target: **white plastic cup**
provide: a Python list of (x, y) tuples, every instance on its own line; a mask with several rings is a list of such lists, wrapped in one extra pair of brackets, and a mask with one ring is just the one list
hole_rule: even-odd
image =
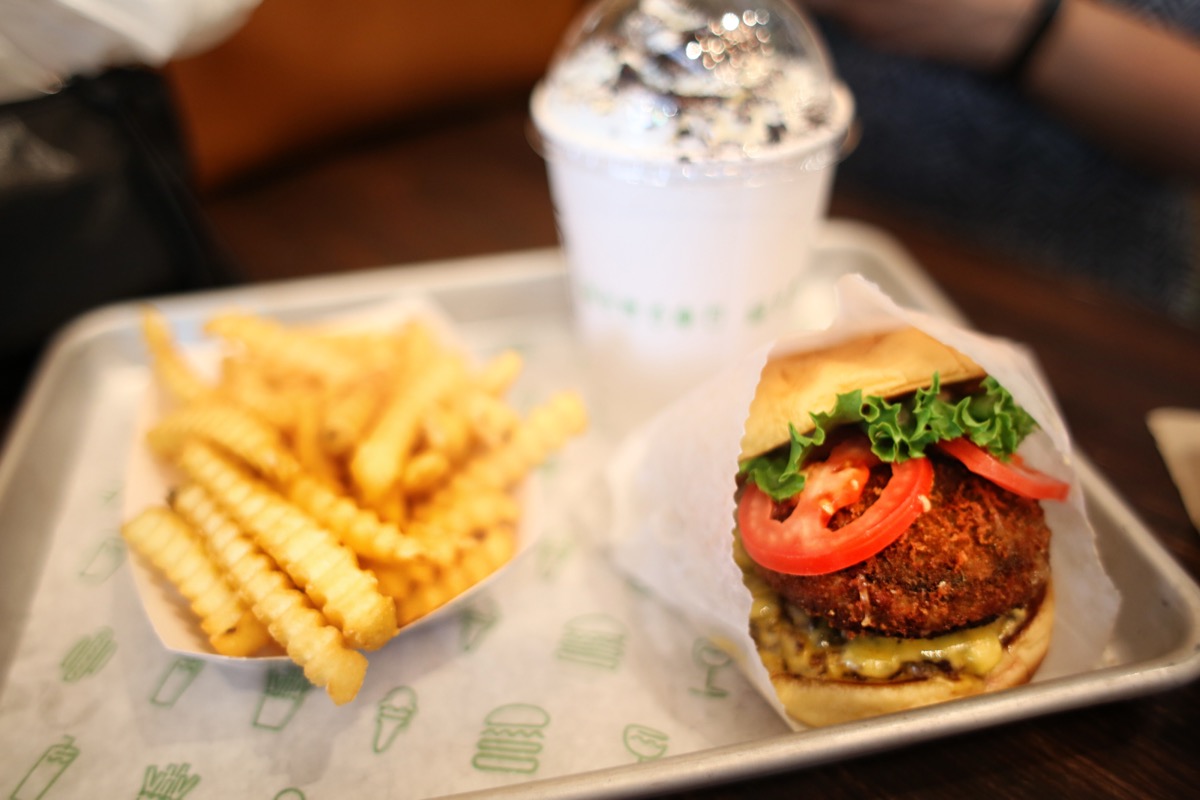
[(541, 151), (546, 161), (559, 232), (567, 262), (577, 334), (589, 363), (594, 417), (610, 433), (623, 434), (733, 359), (798, 327), (794, 302), (804, 287), (814, 234), (825, 215), (835, 166), (853, 115), (853, 99), (840, 83), (832, 88), (833, 102), (828, 123), (804, 138), (750, 160), (688, 163), (624, 158), (584, 141), (573, 141), (568, 130), (556, 127), (542, 88), (534, 89), (531, 108)]

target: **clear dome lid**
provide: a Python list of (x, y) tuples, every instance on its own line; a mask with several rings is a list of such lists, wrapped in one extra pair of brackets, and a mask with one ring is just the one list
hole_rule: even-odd
[(533, 119), (540, 135), (550, 144), (631, 157), (695, 162), (751, 160), (783, 150), (812, 146), (813, 139), (827, 139), (830, 127), (847, 127), (848, 93), (836, 84), (823, 43), (807, 17), (787, 0), (602, 0), (587, 7), (567, 33), (532, 99)]

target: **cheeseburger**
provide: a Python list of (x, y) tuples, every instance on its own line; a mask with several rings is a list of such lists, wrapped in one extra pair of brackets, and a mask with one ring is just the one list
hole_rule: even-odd
[(1025, 465), (1016, 450), (1037, 424), (994, 379), (969, 358), (916, 329), (907, 328), (767, 362), (745, 424), (739, 473), (735, 555), (754, 599), (750, 631), (778, 696), (790, 717), (810, 726), (826, 725), (1014, 686), (1028, 681), (1048, 650), (1054, 611), (1047, 528), (1040, 502), (1065, 500), (1069, 485)]

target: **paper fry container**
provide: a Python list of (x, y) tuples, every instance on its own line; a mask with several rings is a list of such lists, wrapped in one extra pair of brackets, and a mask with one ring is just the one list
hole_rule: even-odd
[(925, 314), (900, 308), (868, 281), (852, 274), (837, 284), (838, 309), (832, 323), (824, 330), (794, 335), (759, 349), (665, 410), (621, 443), (606, 474), (612, 494), (611, 555), (617, 567), (684, 614), (701, 633), (729, 650), (761, 693), (793, 727), (802, 727), (784, 714), (748, 631), (752, 598), (732, 557), (735, 481), (744, 422), (762, 367), (769, 356), (823, 348), (859, 336), (912, 325), (968, 356), (998, 380), (1038, 422), (1041, 429), (1027, 439), (1020, 451), (1027, 461), (1072, 483), (1068, 502), (1043, 504), (1051, 535), (1051, 559), (1056, 599), (1055, 627), (1050, 649), (1034, 681), (1091, 671), (1101, 664), (1121, 601), (1099, 558), (1073, 461), (1069, 434), (1037, 364), (1026, 350), (1012, 342), (983, 335)]
[[(216, 654), (184, 597), (144, 559), (131, 553), (130, 564), (136, 594), (156, 636), (167, 650), (183, 655), (229, 664), (288, 660), (281, 647), (272, 642), (254, 656), (238, 657)], [(130, 520), (147, 507), (164, 505), (171, 488), (179, 484), (180, 476), (150, 451), (145, 438), (156, 422), (174, 406), (149, 369), (134, 426), (134, 439), (125, 467), (122, 495), (122, 521)], [(382, 300), (378, 306), (355, 313), (352, 318), (341, 317), (321, 320), (310, 325), (340, 332), (381, 332), (398, 329), (403, 323), (416, 319), (429, 326), (443, 344), (468, 352), (445, 312), (430, 301), (417, 297)], [(449, 617), (509, 568), (511, 564), (535, 545), (540, 529), (537, 520), (541, 491), (536, 473), (529, 476), (517, 492), (522, 514), (516, 529), (516, 550), (507, 563), (436, 609), (401, 627), (398, 637), (435, 621)], [(213, 379), (217, 375), (222, 351), (215, 341), (180, 344), (184, 355), (200, 374)]]

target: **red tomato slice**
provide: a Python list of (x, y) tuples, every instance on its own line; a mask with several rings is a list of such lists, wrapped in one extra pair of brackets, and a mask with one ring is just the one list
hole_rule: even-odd
[(1031, 499), (1064, 501), (1069, 493), (1069, 484), (1023, 464), (1015, 454), (1010, 462), (1000, 460), (964, 436), (956, 439), (939, 442), (937, 447), (960, 462), (970, 471), (1005, 489)]
[[(926, 509), (933, 479), (933, 469), (927, 458), (916, 458), (892, 467), (892, 475), (879, 498), (859, 518), (836, 530), (830, 530), (827, 525), (837, 503), (853, 495), (842, 507), (857, 500), (865, 483), (865, 474), (869, 468), (848, 467), (835, 461), (839, 451), (835, 449), (825, 467), (815, 466), (809, 477), (815, 479), (799, 496), (795, 507), (785, 519), (776, 519), (776, 503), (753, 483), (746, 485), (739, 504), (737, 518), (743, 544), (749, 556), (765, 568), (793, 575), (814, 575), (830, 573), (866, 560), (896, 540)], [(860, 484), (855, 492), (845, 488), (857, 479)], [(835, 489), (838, 475), (845, 485)], [(810, 497), (814, 483), (818, 490)]]

